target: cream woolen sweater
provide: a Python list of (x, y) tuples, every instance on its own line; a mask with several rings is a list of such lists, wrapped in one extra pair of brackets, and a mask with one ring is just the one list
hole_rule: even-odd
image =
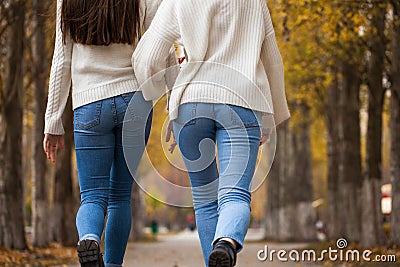
[[(61, 26), (61, 16), (62, 0), (57, 0), (57, 14), (55, 48), (52, 63), (49, 85), (48, 101), (45, 118), (45, 128), (44, 133), (55, 134), (59, 135), (64, 133), (61, 117), (72, 85), (72, 91), (73, 109), (95, 101), (138, 90), (138, 86), (131, 63), (131, 58), (136, 44), (132, 45), (124, 44), (113, 44), (109, 46), (92, 46), (73, 43), (69, 36), (63, 44)], [(162, 0), (141, 0), (140, 5), (141, 24), (145, 30), (148, 28)]]
[[(177, 117), (179, 104), (190, 102), (204, 102), (232, 104), (263, 112), (265, 116), (273, 113), (276, 125), (290, 117), (285, 94), (284, 83), (284, 73), (282, 59), (279, 52), (270, 15), (265, 0), (164, 0), (161, 5), (150, 27), (140, 41), (132, 57), (132, 61), (137, 79), (142, 88), (145, 99), (155, 99), (163, 93), (163, 80), (156, 75), (166, 67), (165, 62), (171, 44), (179, 40), (184, 45), (188, 58), (188, 64), (183, 65), (170, 96), (169, 107), (171, 121)], [(264, 117), (264, 127), (271, 127), (270, 120)], [(149, 80), (154, 74), (155, 78)]]

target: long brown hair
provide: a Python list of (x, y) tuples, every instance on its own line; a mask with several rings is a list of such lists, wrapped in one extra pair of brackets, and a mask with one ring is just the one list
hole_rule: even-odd
[(139, 0), (63, 0), (62, 7), (62, 13), (61, 24), (64, 41), (68, 30), (71, 37), (74, 42), (89, 45), (109, 45), (112, 43), (118, 43), (133, 44), (136, 39), (140, 38), (141, 30), (139, 10)]

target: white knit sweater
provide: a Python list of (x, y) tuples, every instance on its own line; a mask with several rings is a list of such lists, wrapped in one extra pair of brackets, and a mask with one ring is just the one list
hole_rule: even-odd
[[(165, 92), (163, 90), (165, 81), (156, 75), (154, 79), (148, 80), (154, 75), (166, 68), (165, 62), (171, 44), (179, 40), (184, 45), (188, 58), (188, 64), (182, 66), (181, 72), (178, 76), (169, 101), (170, 119), (175, 119), (178, 114), (178, 106), (183, 103), (192, 102), (200, 102), (223, 103), (241, 106), (262, 112), (266, 115), (273, 113), (276, 125), (290, 117), (285, 94), (284, 83), (284, 73), (282, 59), (278, 49), (269, 11), (264, 0), (164, 0), (161, 5), (151, 25), (140, 41), (134, 53), (132, 60), (136, 76), (146, 99), (155, 99)], [(270, 120), (264, 119), (264, 127), (271, 127)]]
[[(120, 44), (113, 44), (109, 46), (92, 46), (74, 43), (67, 35), (64, 45), (62, 38), (61, 23), (61, 16), (62, 0), (57, 0), (57, 13), (55, 46), (52, 63), (49, 85), (48, 101), (45, 118), (45, 128), (44, 133), (57, 134), (63, 134), (64, 132), (61, 119), (72, 84), (72, 93), (73, 109), (95, 101), (138, 90), (138, 86), (131, 63), (132, 54), (136, 45)], [(148, 28), (162, 0), (142, 0), (140, 4), (141, 25), (143, 25), (143, 31)]]

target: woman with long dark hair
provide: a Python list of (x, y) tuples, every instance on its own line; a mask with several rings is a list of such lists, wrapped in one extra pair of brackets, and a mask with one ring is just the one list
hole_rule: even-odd
[[(137, 46), (133, 58), (135, 72), (146, 99), (154, 99), (164, 92), (160, 90), (160, 80), (156, 78), (149, 79), (166, 67), (164, 62), (171, 44), (180, 40), (186, 51), (187, 64), (183, 65), (171, 93), (169, 103), (169, 112), (177, 142), (190, 177), (197, 226), (206, 265), (210, 267), (230, 267), (236, 265), (236, 253), (241, 250), (250, 220), (251, 184), (255, 169), (259, 145), (268, 140), (269, 131), (276, 125), (290, 117), (285, 94), (283, 64), (277, 44), (269, 11), (265, 0), (164, 0), (161, 5), (150, 27)], [(218, 165), (215, 153), (216, 147), (218, 151)], [(170, 149), (174, 148), (175, 142)]]
[[(132, 220), (130, 200), (134, 174), (144, 150), (150, 128), (152, 103), (145, 100), (139, 90), (131, 64), (131, 56), (141, 35), (148, 27), (159, 5), (160, 0), (112, 0), (57, 0), (57, 14), (55, 48), (53, 58), (50, 79), (48, 101), (45, 119), (45, 128), (44, 149), (49, 159), (55, 163), (57, 147), (64, 147), (63, 137), (64, 131), (61, 119), (71, 87), (74, 113), (74, 137), (81, 198), (81, 204), (76, 217), (76, 224), (79, 236), (78, 253), (81, 266), (105, 266), (122, 266)], [(127, 167), (124, 154), (123, 139), (134, 162)], [(104, 236), (105, 252), (104, 263), (99, 246), (105, 224)]]

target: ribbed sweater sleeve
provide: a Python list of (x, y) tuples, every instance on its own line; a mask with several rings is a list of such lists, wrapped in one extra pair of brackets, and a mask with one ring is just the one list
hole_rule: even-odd
[(162, 1), (160, 0), (145, 0), (144, 2), (145, 6), (144, 23), (144, 29), (147, 30), (150, 26), (153, 19)]
[[(284, 74), (284, 68), (282, 58), (277, 44), (273, 26), (268, 8), (265, 3), (264, 8), (265, 32), (265, 37), (264, 41), (262, 45), (261, 55), (261, 59), (268, 78), (272, 99), (274, 114), (275, 127), (282, 122), (290, 117), (290, 115), (286, 99), (285, 91)], [(268, 120), (265, 120), (264, 126), (268, 125)]]
[(165, 78), (166, 84), (168, 91), (168, 96), (172, 89), (179, 74), (179, 66), (174, 46), (171, 46), (170, 49), (166, 64), (167, 70), (166, 68)]
[(61, 28), (61, 20), (62, 0), (57, 0), (57, 11), (56, 28), (55, 47), (52, 61), (52, 65), (50, 75), (48, 96), (48, 100), (45, 117), (45, 124), (44, 133), (59, 135), (64, 134), (64, 129), (62, 123), (62, 115), (69, 95), (71, 84), (71, 67), (72, 47), (72, 43), (68, 35), (64, 45)]
[(143, 36), (138, 44), (132, 57), (132, 63), (138, 83), (142, 86), (143, 95), (146, 100), (153, 100), (158, 98), (164, 94), (167, 83), (171, 89), (173, 83), (176, 78), (177, 74), (176, 68), (166, 71), (169, 66), (174, 60), (171, 52), (171, 48), (174, 42), (179, 39), (178, 24), (176, 18), (173, 2), (168, 0), (162, 2), (157, 13), (156, 14), (153, 22)]

